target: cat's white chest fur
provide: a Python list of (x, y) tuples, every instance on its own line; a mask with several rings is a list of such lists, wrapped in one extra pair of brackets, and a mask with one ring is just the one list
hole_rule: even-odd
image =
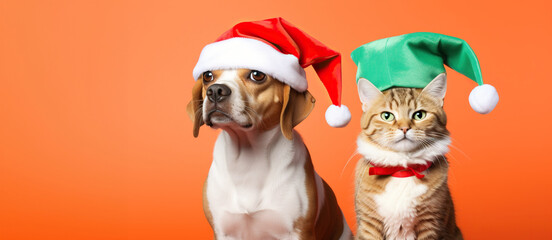
[(417, 198), (427, 191), (427, 185), (416, 183), (416, 177), (400, 178), (392, 177), (386, 186), (384, 192), (374, 197), (374, 199), (378, 206), (377, 211), (383, 217), (387, 239), (415, 239), (416, 237), (414, 230), (414, 226), (416, 217), (416, 207), (418, 203)]

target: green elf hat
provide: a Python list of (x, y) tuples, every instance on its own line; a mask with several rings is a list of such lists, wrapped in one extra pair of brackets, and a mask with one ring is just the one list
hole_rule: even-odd
[(358, 68), (356, 79), (357, 85), (360, 78), (365, 78), (381, 91), (396, 87), (417, 88), (423, 88), (439, 75), (446, 72), (444, 66), (446, 65), (476, 82), (478, 86), (473, 89), (469, 97), (470, 106), (478, 113), (486, 114), (492, 111), (498, 102), (499, 98), (496, 90), (493, 86), (483, 83), (479, 63), (474, 52), (468, 44), (462, 39), (435, 33), (425, 32), (418, 32), (377, 40), (361, 46), (353, 51), (351, 56)]

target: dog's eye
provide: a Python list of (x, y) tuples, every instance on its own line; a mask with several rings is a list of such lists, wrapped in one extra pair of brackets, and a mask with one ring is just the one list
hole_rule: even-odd
[(265, 80), (266, 76), (265, 74), (259, 71), (255, 70), (254, 70), (252, 71), (251, 71), (250, 75), (250, 79), (256, 82), (261, 82)]
[(214, 78), (213, 73), (211, 71), (207, 71), (203, 73), (203, 81), (208, 82), (213, 80)]

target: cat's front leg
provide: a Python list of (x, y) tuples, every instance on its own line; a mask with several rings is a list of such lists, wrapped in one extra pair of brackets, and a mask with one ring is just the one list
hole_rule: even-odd
[(431, 213), (428, 209), (424, 209), (418, 213), (417, 219), (417, 223), (414, 227), (415, 234), (417, 240), (432, 240), (443, 239), (443, 237), (440, 233), (441, 226), (443, 219), (438, 218), (435, 213)]
[(448, 233), (445, 225), (449, 222), (444, 217), (444, 216), (436, 212), (432, 212), (428, 209), (419, 212), (417, 218), (417, 223), (414, 227), (415, 234), (417, 240), (452, 240), (457, 239), (448, 235), (454, 235), (452, 232)]
[(377, 219), (373, 218), (367, 218), (365, 219), (359, 219), (358, 222), (357, 234), (355, 236), (355, 240), (384, 240), (385, 238), (384, 233), (383, 226), (382, 222)]

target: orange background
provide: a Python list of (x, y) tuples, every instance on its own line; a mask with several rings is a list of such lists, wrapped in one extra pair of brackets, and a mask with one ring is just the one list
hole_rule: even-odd
[(358, 46), (377, 39), (417, 31), (432, 31), (464, 38), (473, 47), (481, 62), (484, 80), (498, 88), (501, 99), (495, 111), (488, 115), (479, 115), (470, 109), (467, 96), (476, 83), (449, 69), (449, 88), (445, 106), (453, 139), (449, 182), (456, 206), (458, 223), (467, 239), (552, 239), (552, 190), (550, 143), (552, 109), (550, 105), (550, 63), (552, 36), (550, 4), (545, 1), (412, 1), (315, 1), (310, 3), (295, 1), (193, 1), (153, 1), (149, 3), (133, 1), (0, 1), (0, 239), (211, 239), (211, 231), (201, 209), (201, 188), (210, 166), (213, 143), (218, 132), (204, 127), (198, 139), (192, 138), (192, 125), (185, 112), (193, 83), (192, 70), (202, 48), (238, 22), (281, 16), (343, 54), (343, 102), (350, 107), (354, 118), (346, 129), (332, 129), (324, 122), (324, 111), (331, 101), (312, 69), (307, 70), (311, 93), (318, 99), (314, 112), (298, 128), (311, 152), (316, 170), (332, 187), (351, 227), (355, 229), (353, 172), (358, 155), (346, 164), (355, 151), (361, 110), (354, 80), (356, 67), (348, 55)]

